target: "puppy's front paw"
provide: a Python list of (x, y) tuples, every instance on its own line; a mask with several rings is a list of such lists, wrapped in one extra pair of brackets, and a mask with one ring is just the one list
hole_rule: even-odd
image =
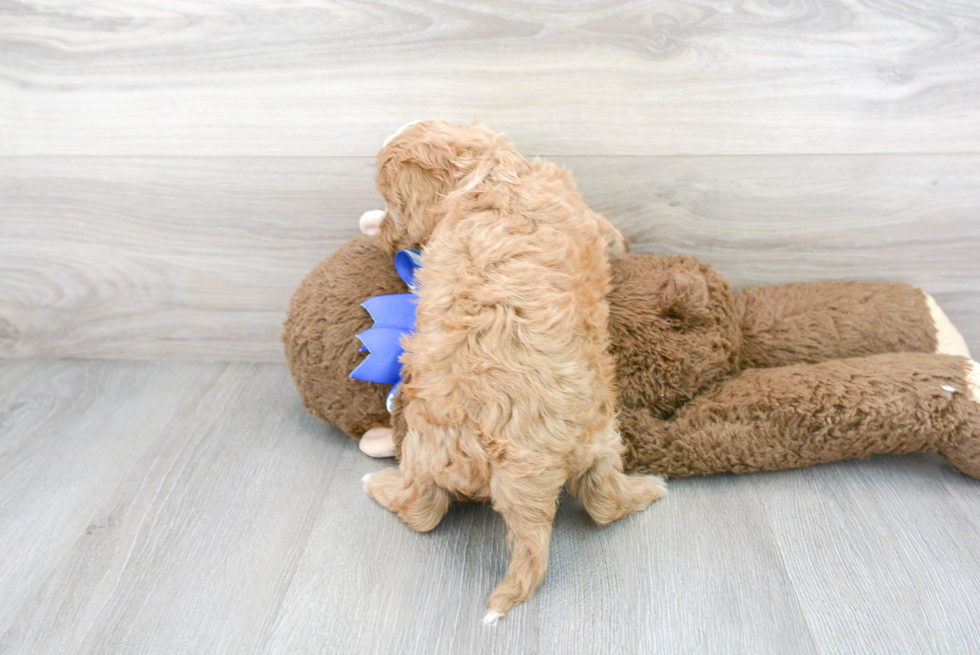
[(629, 251), (629, 242), (626, 236), (617, 232), (618, 233), (606, 239), (608, 255), (611, 260), (615, 260), (620, 259), (626, 255)]

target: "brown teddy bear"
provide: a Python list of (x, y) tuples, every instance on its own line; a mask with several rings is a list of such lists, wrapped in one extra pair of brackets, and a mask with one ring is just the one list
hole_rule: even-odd
[[(883, 453), (937, 451), (958, 471), (980, 478), (980, 366), (970, 359), (965, 342), (930, 296), (918, 289), (900, 283), (831, 282), (766, 286), (732, 292), (726, 280), (709, 264), (684, 256), (628, 254), (614, 263), (609, 322), (619, 396), (618, 413), (627, 470), (677, 477), (712, 473), (778, 470)], [(312, 414), (362, 441), (362, 449), (374, 455), (396, 454), (403, 430), (397, 393), (390, 413), (385, 401), (391, 387), (348, 377), (366, 356), (356, 336), (373, 325), (361, 303), (373, 296), (408, 292), (389, 256), (367, 235), (345, 243), (307, 276), (293, 297), (282, 337), (288, 363), (305, 406)]]

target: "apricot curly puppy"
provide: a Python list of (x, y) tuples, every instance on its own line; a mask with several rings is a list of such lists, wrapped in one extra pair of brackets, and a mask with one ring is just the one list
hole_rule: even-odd
[(606, 291), (610, 281), (609, 258), (625, 252), (625, 238), (604, 219), (586, 207), (567, 172), (553, 164), (523, 159), (507, 139), (478, 124), (467, 128), (429, 120), (407, 126), (387, 143), (378, 156), (377, 184), (388, 204), (377, 238), (388, 251), (421, 247), (423, 266), (418, 272), (417, 332), (404, 341), (402, 398), (408, 433), (402, 444), (400, 466), (365, 477), (366, 492), (419, 532), (433, 529), (446, 513), (451, 499), (489, 500), (506, 521), (511, 558), (506, 577), (491, 595), (485, 622), (491, 623), (531, 595), (546, 573), (553, 520), (562, 486), (579, 495), (593, 520), (602, 525), (643, 509), (666, 493), (662, 477), (624, 475), (620, 454), (622, 444), (615, 420), (614, 364), (608, 348)]

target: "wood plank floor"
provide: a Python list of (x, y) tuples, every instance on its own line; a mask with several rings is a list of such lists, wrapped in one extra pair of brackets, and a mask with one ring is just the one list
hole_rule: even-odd
[(594, 526), (574, 499), (564, 498), (557, 518), (548, 576), (537, 594), (491, 630), (479, 623), (486, 598), (506, 568), (503, 521), (485, 505), (457, 505), (433, 533), (417, 535), (364, 495), (359, 478), (390, 463), (364, 457), (351, 440), (306, 415), (281, 364), (7, 360), (0, 364), (0, 460), (0, 653), (528, 653), (976, 653), (980, 642), (980, 482), (953, 472), (935, 455), (885, 457), (771, 474), (718, 476), (672, 481), (669, 495), (643, 513), (603, 528)]

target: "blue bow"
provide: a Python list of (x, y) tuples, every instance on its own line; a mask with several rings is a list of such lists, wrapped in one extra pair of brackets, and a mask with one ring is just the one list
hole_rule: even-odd
[(386, 398), (386, 407), (391, 413), (393, 399), (402, 380), (400, 357), (404, 350), (400, 344), (401, 337), (414, 331), (416, 318), (416, 284), (415, 271), (422, 266), (420, 254), (417, 250), (402, 250), (395, 255), (394, 263), (397, 273), (413, 293), (380, 295), (368, 299), (361, 304), (375, 322), (372, 327), (356, 336), (362, 342), (361, 351), (368, 351), (369, 355), (350, 373), (350, 377), (364, 381), (395, 385)]

